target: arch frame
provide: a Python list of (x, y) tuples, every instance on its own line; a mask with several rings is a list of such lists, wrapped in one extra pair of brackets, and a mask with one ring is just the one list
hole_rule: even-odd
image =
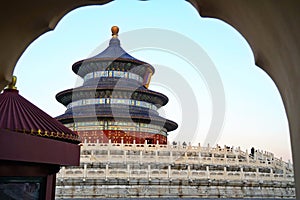
[[(300, 81), (300, 25), (300, 14), (297, 10), (300, 6), (300, 1), (294, 0), (280, 1), (268, 0), (262, 1), (258, 0), (246, 1), (233, 0), (229, 1), (215, 0), (188, 0), (197, 10), (202, 17), (209, 17), (219, 19), (229, 24), (242, 34), (249, 44), (254, 54), (256, 65), (268, 73), (277, 86), (282, 97), (287, 114), (289, 126), (295, 173), (296, 193), (298, 198), (300, 195), (300, 169), (300, 148), (300, 124), (298, 121), (300, 118), (300, 91), (299, 87)], [(0, 57), (0, 91), (11, 81), (14, 68), (19, 58), (29, 45), (37, 38), (48, 31), (53, 30), (62, 17), (71, 11), (79, 7), (90, 5), (101, 5), (111, 2), (111, 0), (92, 0), (80, 1), (66, 0), (62, 1), (56, 0), (49, 0), (39, 1), (30, 0), (17, 2), (9, 1), (4, 5), (0, 7), (0, 20), (1, 27), (0, 40), (1, 44), (0, 48), (1, 52)]]

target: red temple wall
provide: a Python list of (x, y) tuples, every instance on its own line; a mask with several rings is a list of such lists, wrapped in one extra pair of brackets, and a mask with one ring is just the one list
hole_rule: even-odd
[(158, 140), (159, 145), (160, 144), (167, 144), (167, 137), (159, 134), (155, 134), (143, 132), (133, 131), (110, 130), (87, 130), (85, 131), (76, 131), (79, 135), (81, 141), (84, 142), (86, 139), (86, 142), (91, 143), (96, 143), (98, 139), (99, 144), (100, 143), (108, 143), (110, 139), (112, 143), (121, 143), (121, 142), (123, 138), (123, 143), (128, 144), (133, 144), (134, 139), (136, 144), (144, 144), (146, 139), (148, 144), (156, 144)]

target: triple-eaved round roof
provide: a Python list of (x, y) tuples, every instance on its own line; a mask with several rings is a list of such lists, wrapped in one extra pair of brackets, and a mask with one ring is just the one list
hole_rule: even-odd
[(20, 95), (18, 90), (12, 85), (9, 88), (4, 90), (2, 94), (0, 94), (0, 129), (4, 129), (44, 137), (71, 142), (74, 143), (79, 143), (78, 135), (72, 131), (40, 109)]
[[(104, 61), (108, 61), (106, 62), (110, 64), (110, 63), (118, 61), (132, 64), (134, 63), (139, 66), (140, 69), (143, 65), (145, 67), (143, 68), (148, 68), (152, 73), (153, 74), (155, 70), (151, 65), (143, 61), (137, 59), (132, 56), (125, 51), (121, 46), (120, 41), (117, 36), (118, 36), (118, 33), (119, 29), (113, 29), (117, 26), (113, 26), (112, 29), (112, 37), (110, 41), (109, 40), (109, 45), (105, 50), (94, 56), (83, 60), (81, 60), (73, 64), (72, 69), (75, 73), (81, 76), (82, 76), (87, 73), (85, 72), (88, 64), (92, 63), (95, 65), (99, 65), (99, 62)], [(105, 68), (109, 67), (110, 66), (105, 66)]]

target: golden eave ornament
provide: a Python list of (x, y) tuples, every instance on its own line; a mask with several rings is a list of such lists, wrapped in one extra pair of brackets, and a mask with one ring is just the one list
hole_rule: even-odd
[(14, 85), (16, 85), (17, 78), (18, 77), (14, 76), (13, 75), (11, 83), (7, 86), (7, 89), (12, 89), (16, 90), (18, 88)]

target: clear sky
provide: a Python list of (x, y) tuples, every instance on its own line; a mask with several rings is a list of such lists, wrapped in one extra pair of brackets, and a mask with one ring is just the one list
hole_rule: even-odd
[[(219, 20), (201, 17), (191, 4), (182, 0), (166, 0), (136, 1), (118, 0), (102, 6), (92, 6), (79, 8), (66, 15), (59, 23), (55, 29), (41, 36), (30, 45), (18, 61), (14, 74), (18, 76), (17, 86), (20, 91), (20, 94), (54, 117), (63, 113), (66, 109), (55, 100), (55, 95), (63, 90), (75, 87), (80, 81), (71, 69), (72, 64), (77, 61), (91, 56), (97, 51), (103, 50), (111, 36), (110, 28), (114, 25), (120, 26), (120, 35), (121, 45), (135, 57), (152, 64), (156, 69), (150, 89), (166, 94), (169, 98), (169, 103), (160, 112), (167, 117), (175, 121), (179, 124), (178, 130), (170, 133), (170, 140), (174, 139), (188, 142), (186, 137), (182, 136), (183, 126), (196, 127), (188, 131), (193, 133), (192, 144), (203, 143), (206, 137), (215, 112), (215, 106), (211, 83), (215, 83), (202, 69), (212, 69), (209, 65), (199, 68), (184, 56), (193, 52), (194, 47), (189, 51), (183, 51), (191, 41), (199, 46), (205, 52), (203, 60), (211, 60), (222, 85), (225, 96), (218, 101), (224, 102), (225, 118), (221, 125), (222, 129), (218, 132), (219, 138), (214, 142), (220, 145), (239, 146), (244, 150), (253, 147), (275, 153), (276, 157), (281, 157), (285, 160), (291, 159), (291, 154), (288, 124), (283, 104), (279, 93), (272, 79), (263, 71), (255, 66), (253, 54), (247, 42), (240, 33), (229, 25)], [(151, 41), (151, 36), (147, 35), (148, 28), (155, 28), (170, 35), (170, 48), (162, 48), (158, 45), (151, 48), (142, 45), (133, 49), (130, 47), (130, 43), (141, 44), (121, 33), (135, 36), (137, 40)], [(172, 51), (174, 42), (171, 36), (180, 34), (182, 40), (178, 41), (183, 48)], [(168, 38), (154, 36), (158, 41), (165, 42)], [(189, 112), (183, 116), (185, 109)], [(193, 98), (195, 102), (189, 100)]]

